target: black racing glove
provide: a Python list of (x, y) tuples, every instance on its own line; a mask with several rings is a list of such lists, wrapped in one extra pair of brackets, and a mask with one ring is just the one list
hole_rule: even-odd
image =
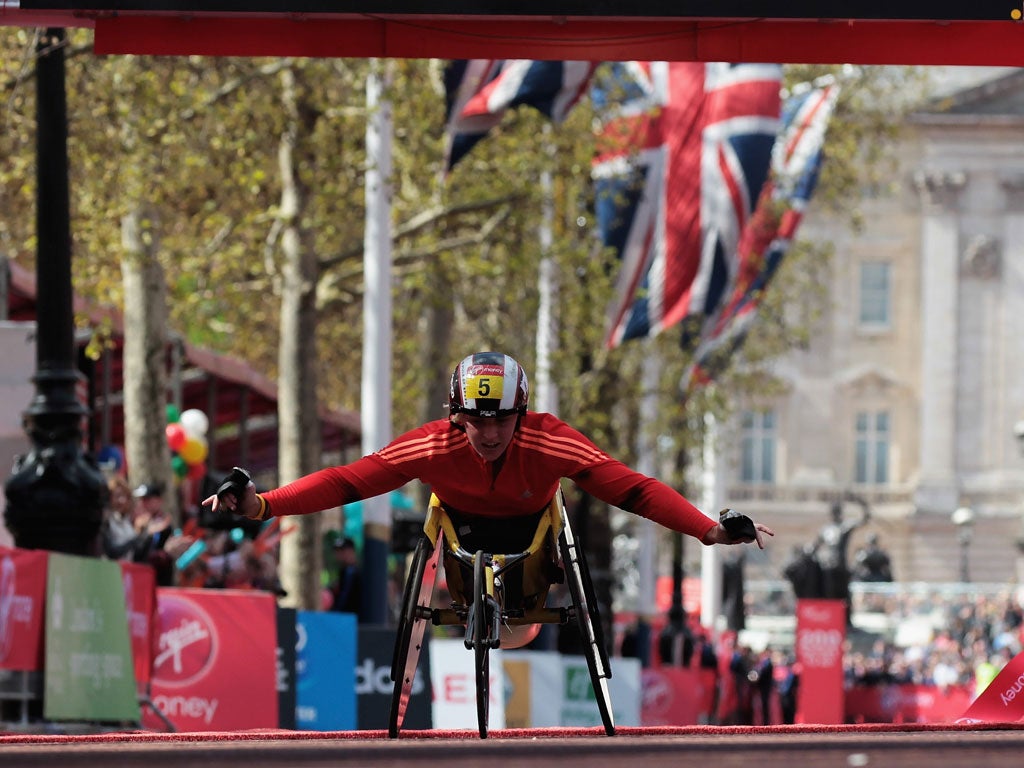
[(237, 502), (241, 502), (247, 486), (252, 480), (248, 472), (238, 467), (234, 467), (231, 472), (217, 490), (216, 494), (218, 498), (227, 493), (231, 493), (235, 498)]
[(733, 542), (740, 541), (751, 541), (757, 539), (757, 532), (753, 521), (749, 517), (738, 512), (732, 509), (724, 509), (719, 514), (719, 522), (726, 530)]

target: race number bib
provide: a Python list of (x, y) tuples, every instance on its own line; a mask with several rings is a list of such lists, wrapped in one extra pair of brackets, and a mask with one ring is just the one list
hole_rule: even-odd
[(475, 376), (467, 380), (466, 385), (466, 397), (472, 399), (482, 398), (497, 399), (501, 400), (503, 393), (503, 380), (501, 376)]

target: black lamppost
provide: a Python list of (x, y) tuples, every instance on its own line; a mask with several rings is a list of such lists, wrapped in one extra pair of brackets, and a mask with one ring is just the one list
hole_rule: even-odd
[(963, 506), (958, 508), (952, 513), (951, 520), (958, 530), (958, 537), (960, 548), (960, 582), (966, 584), (970, 582), (969, 569), (969, 548), (972, 538), (972, 528), (975, 518), (975, 512), (969, 507)]
[(87, 412), (76, 396), (76, 385), (81, 377), (75, 366), (71, 269), (71, 248), (64, 54), (65, 30), (54, 28), (41, 33), (36, 49), (37, 176), (37, 330), (35, 395), (24, 415), (24, 425), (34, 447), (16, 461), (13, 474), (5, 481), (6, 499), (5, 521), (17, 547), (86, 555), (95, 554), (105, 498), (105, 483), (96, 462), (86, 457), (82, 449), (82, 421)]

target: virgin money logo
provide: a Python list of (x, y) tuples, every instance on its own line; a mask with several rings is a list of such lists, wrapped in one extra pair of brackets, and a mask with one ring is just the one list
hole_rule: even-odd
[(834, 629), (807, 629), (799, 631), (797, 639), (797, 649), (798, 657), (806, 668), (832, 668), (839, 664), (842, 650), (843, 638), (843, 633)]
[(669, 680), (659, 673), (645, 670), (642, 674), (642, 703), (644, 711), (660, 714), (669, 712), (675, 698), (675, 690)]
[(153, 678), (166, 686), (185, 686), (202, 679), (213, 666), (218, 646), (216, 630), (209, 616), (200, 607), (190, 600), (175, 596), (161, 596), (159, 603), (159, 635), (154, 659)]
[(804, 620), (811, 623), (822, 624), (827, 624), (831, 622), (833, 614), (831, 609), (809, 605), (800, 605), (800, 619)]

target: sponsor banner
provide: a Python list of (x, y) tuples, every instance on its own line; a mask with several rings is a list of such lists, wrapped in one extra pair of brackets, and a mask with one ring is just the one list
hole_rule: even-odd
[(504, 682), (506, 728), (530, 728), (532, 723), (531, 712), (531, 683), (530, 678), (531, 668), (529, 660), (520, 658), (511, 658), (506, 654), (503, 660)]
[(43, 669), (44, 610), (46, 589), (48, 552), (0, 547), (0, 669), (23, 671), (39, 671)]
[(847, 690), (845, 700), (846, 723), (955, 723), (971, 701), (971, 692), (968, 686), (939, 687), (932, 685), (898, 684), (886, 684), (867, 686), (855, 686)]
[[(709, 676), (701, 674), (703, 670), (664, 665), (643, 669), (641, 673), (642, 694), (641, 719), (643, 726), (681, 725), (693, 725), (698, 723), (701, 714), (704, 710), (707, 693), (704, 686), (708, 684)], [(710, 680), (713, 686), (714, 678), (712, 674)]]
[(296, 647), (296, 727), (303, 730), (354, 730), (357, 726), (357, 700), (355, 674), (356, 663), (357, 629), (356, 615), (347, 613), (299, 611), (297, 615), (298, 641)]
[(293, 608), (286, 608), (278, 606), (277, 611), (277, 631), (276, 660), (279, 723), (279, 728), (292, 730), (296, 729), (296, 711), (297, 703), (296, 680), (296, 660), (298, 639), (297, 622), (297, 610)]
[[(152, 701), (179, 731), (226, 731), (278, 727), (276, 653), (276, 601), (272, 593), (247, 590), (172, 588), (158, 588), (152, 687)], [(151, 727), (160, 727), (154, 716)]]
[[(394, 629), (379, 626), (359, 625), (358, 630), (358, 664), (355, 673), (358, 702), (358, 729), (363, 730), (387, 730), (394, 685), (390, 677), (396, 633)], [(432, 726), (432, 699), (431, 672), (434, 641), (427, 632), (423, 639), (423, 643), (414, 677), (411, 695), (401, 728), (415, 730), (429, 730)]]
[[(475, 671), (475, 652), (467, 650), (462, 639), (432, 638), (431, 643), (431, 665), (430, 674), (434, 693), (433, 708), (433, 727), (447, 729), (478, 729)], [(505, 728), (503, 666), (503, 651), (493, 649), (489, 654), (489, 729)]]
[(117, 562), (50, 552), (47, 571), (45, 664), (44, 669), (44, 718), (51, 720), (71, 720), (139, 722), (140, 714), (121, 570)]
[(146, 564), (121, 562), (120, 566), (125, 598), (126, 610), (136, 683), (140, 691), (146, 691), (151, 680), (153, 631), (156, 614), (156, 580), (154, 568)]
[(505, 675), (506, 727), (519, 728), (557, 727), (561, 725), (561, 715), (563, 688), (562, 681), (562, 656), (556, 651), (521, 651), (511, 650), (503, 652), (502, 658)]
[[(603, 727), (586, 659), (582, 656), (567, 655), (562, 657), (562, 684), (563, 688), (560, 721), (560, 726), (583, 727)], [(641, 663), (637, 658), (612, 658), (611, 663), (612, 677), (607, 681), (614, 720), (617, 726), (639, 726), (641, 721), (640, 711)]]
[(846, 631), (846, 607), (842, 600), (801, 599), (797, 601), (796, 658), (802, 668), (796, 719), (797, 723), (839, 724), (844, 722), (844, 682), (842, 662)]
[(962, 720), (967, 721), (1016, 722), (1024, 720), (1024, 652), (1020, 652), (1012, 659), (977, 697), (973, 704), (963, 713)]

